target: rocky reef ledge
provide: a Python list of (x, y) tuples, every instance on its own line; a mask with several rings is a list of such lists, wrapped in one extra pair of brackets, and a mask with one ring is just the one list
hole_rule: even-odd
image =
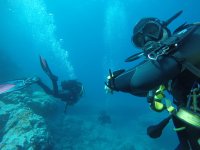
[(145, 128), (148, 124), (151, 124), (162, 118), (157, 118), (152, 114), (146, 114), (139, 116), (133, 116), (131, 113), (130, 116), (120, 115), (113, 113), (111, 114), (112, 122), (105, 124), (99, 121), (99, 111), (90, 110), (82, 104), (83, 100), (74, 107), (70, 107), (69, 112), (65, 113), (64, 112), (65, 103), (46, 94), (38, 87), (34, 87), (32, 86), (20, 91), (16, 91), (8, 94), (0, 95), (0, 150), (137, 150), (153, 150), (158, 149), (162, 150), (171, 149), (177, 144), (176, 140), (168, 149), (165, 143), (167, 137), (174, 137), (170, 134), (166, 135), (163, 140), (155, 141), (148, 139)]
[(56, 100), (51, 97), (47, 95), (42, 91), (38, 91), (34, 92), (30, 89), (28, 90), (16, 91), (11, 93), (0, 96), (0, 149), (3, 150), (48, 150), (53, 149), (52, 141), (52, 137), (49, 132), (45, 118), (49, 115), (56, 110)]

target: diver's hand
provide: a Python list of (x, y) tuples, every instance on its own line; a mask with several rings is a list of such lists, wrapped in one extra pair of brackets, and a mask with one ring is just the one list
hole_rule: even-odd
[(113, 91), (119, 91), (116, 87), (115, 83), (115, 79), (120, 75), (126, 71), (123, 69), (122, 69), (112, 72), (110, 68), (109, 70), (109, 75), (107, 77), (107, 81), (105, 83), (105, 88), (104, 88), (106, 91), (106, 93), (110, 93), (113, 94)]
[(40, 80), (40, 78), (36, 76), (31, 78), (32, 82), (39, 82)]
[(107, 82), (106, 80), (104, 89), (106, 92), (106, 94), (113, 94), (113, 90), (114, 84), (113, 86), (114, 81), (113, 74), (112, 76), (111, 72), (109, 76), (107, 76)]
[(104, 89), (107, 95), (108, 94), (113, 94), (113, 90), (111, 89), (106, 85), (105, 85)]

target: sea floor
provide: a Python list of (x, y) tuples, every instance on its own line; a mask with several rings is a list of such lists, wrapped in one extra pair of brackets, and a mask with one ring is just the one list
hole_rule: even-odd
[(175, 148), (178, 142), (171, 122), (164, 131), (162, 136), (158, 139), (152, 139), (146, 135), (146, 128), (150, 125), (156, 124), (163, 119), (163, 115), (159, 115), (156, 113), (144, 113), (136, 114), (138, 113), (120, 115), (120, 113), (108, 113), (111, 119), (110, 123), (101, 124), (98, 119), (99, 115), (99, 111), (91, 111), (84, 107), (84, 105), (78, 104), (69, 109), (67, 113), (63, 112), (63, 103), (52, 97), (45, 94), (42, 90), (34, 91), (31, 90), (19, 91), (0, 97), (0, 149), (3, 150), (48, 150), (159, 150), (170, 150)]

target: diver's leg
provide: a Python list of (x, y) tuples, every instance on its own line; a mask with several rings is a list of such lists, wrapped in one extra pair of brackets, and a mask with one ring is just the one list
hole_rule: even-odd
[(51, 79), (53, 78), (50, 78), (52, 82), (53, 88), (53, 92), (56, 97), (58, 95), (58, 91), (57, 78), (58, 77), (54, 76), (56, 78)]
[(50, 95), (53, 95), (53, 91), (46, 85), (40, 80), (42, 79), (40, 79), (36, 82), (45, 92), (46, 93)]
[(57, 76), (53, 75), (53, 74), (50, 69), (47, 62), (43, 57), (39, 56), (41, 66), (43, 70), (51, 80), (52, 81), (53, 89), (53, 95), (56, 96), (58, 95), (58, 89), (57, 80), (58, 80)]

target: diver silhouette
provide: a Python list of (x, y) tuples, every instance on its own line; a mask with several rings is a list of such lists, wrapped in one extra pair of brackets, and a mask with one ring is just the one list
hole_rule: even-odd
[(50, 69), (47, 62), (43, 57), (39, 56), (40, 59), (40, 63), (43, 70), (45, 72), (52, 82), (53, 87), (53, 91), (38, 78), (37, 84), (43, 89), (46, 93), (51, 95), (62, 100), (62, 101), (66, 102), (65, 113), (69, 105), (70, 106), (76, 104), (83, 95), (84, 91), (84, 89), (82, 83), (76, 80), (72, 80), (62, 81), (61, 84), (62, 90), (59, 91), (58, 89), (57, 80), (58, 82), (58, 77), (54, 75), (53, 74)]

